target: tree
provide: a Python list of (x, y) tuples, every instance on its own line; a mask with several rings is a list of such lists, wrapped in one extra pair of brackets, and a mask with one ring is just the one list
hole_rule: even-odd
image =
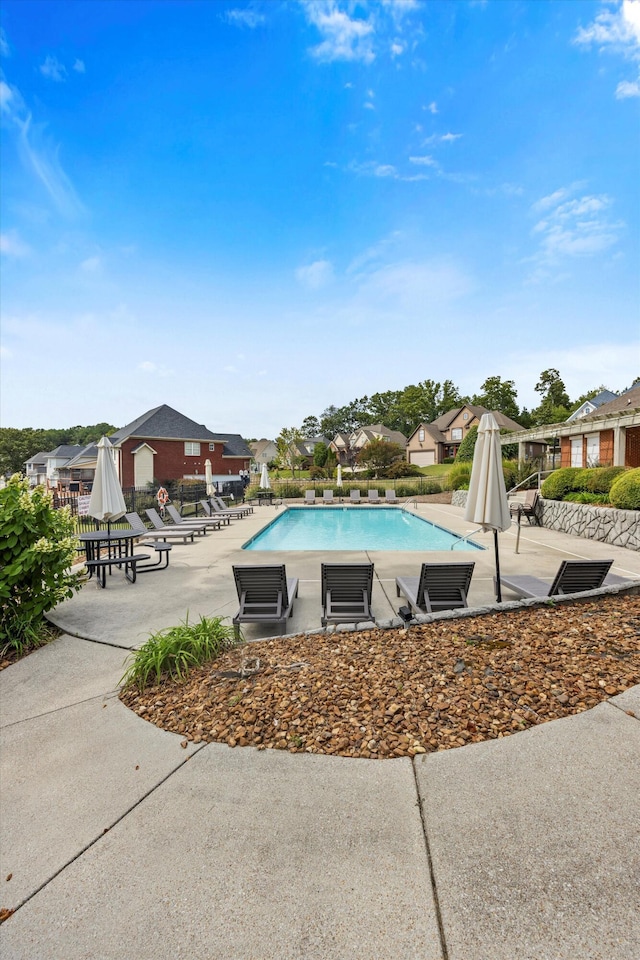
[(320, 435), (320, 423), (317, 417), (313, 416), (307, 416), (303, 421), (300, 430), (304, 438), (311, 438)]
[(299, 466), (303, 459), (297, 451), (296, 444), (303, 439), (301, 432), (298, 428), (283, 428), (276, 440), (276, 444), (278, 451), (278, 460), (281, 467), (291, 470), (292, 476), (295, 476), (295, 469)]
[(315, 466), (322, 468), (324, 468), (326, 463), (329, 450), (326, 444), (322, 442), (318, 442), (314, 447), (313, 460)]
[(541, 425), (562, 422), (568, 417), (571, 403), (558, 370), (554, 368), (549, 368), (541, 373), (540, 378), (535, 387), (536, 392), (540, 393), (543, 399), (540, 405), (531, 412), (536, 425)]
[(365, 466), (375, 474), (373, 475), (377, 478), (382, 470), (383, 471), (393, 463), (405, 457), (404, 449), (400, 445), (380, 439), (374, 439), (361, 449), (357, 457), (357, 462), (361, 465)]
[(490, 411), (500, 412), (517, 422), (519, 415), (519, 409), (516, 401), (517, 393), (513, 380), (502, 380), (500, 376), (493, 376), (487, 378), (481, 386), (480, 393), (473, 396), (472, 403), (484, 407)]

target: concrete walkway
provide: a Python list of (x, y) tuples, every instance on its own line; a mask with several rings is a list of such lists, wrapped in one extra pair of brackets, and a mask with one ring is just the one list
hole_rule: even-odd
[[(57, 621), (88, 640), (66, 634), (0, 674), (1, 819), (0, 906), (16, 911), (0, 928), (0, 956), (5, 960), (72, 960), (84, 958), (283, 960), (302, 958), (461, 960), (635, 960), (640, 953), (640, 686), (589, 711), (503, 739), (410, 759), (373, 761), (189, 744), (130, 713), (116, 697), (127, 649), (141, 644), (151, 630), (202, 613), (232, 615), (235, 605), (229, 564), (239, 558), (238, 545), (273, 512), (265, 512), (186, 548), (174, 547), (169, 570), (143, 577), (133, 586), (115, 573), (104, 592), (91, 583), (55, 613)], [(640, 573), (638, 555), (525, 527), (518, 557), (502, 537), (504, 569), (552, 575), (564, 555), (615, 556), (617, 573)], [(289, 572), (304, 577), (291, 631), (319, 626), (319, 557), (287, 554)], [(376, 614), (390, 616), (397, 607), (392, 576), (417, 568), (420, 555), (376, 554)], [(478, 564), (472, 602), (489, 600), (491, 568)], [(452, 507), (444, 526), (466, 526)], [(251, 554), (261, 562), (273, 562), (274, 554)]]

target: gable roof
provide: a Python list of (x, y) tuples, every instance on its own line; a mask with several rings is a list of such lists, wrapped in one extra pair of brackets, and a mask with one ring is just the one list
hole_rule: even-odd
[(586, 421), (593, 420), (612, 414), (631, 411), (640, 408), (640, 383), (637, 383), (616, 398), (608, 402), (601, 405), (596, 411), (581, 419), (582, 424)]
[(32, 464), (39, 463), (45, 465), (46, 459), (50, 456), (49, 452), (42, 451), (25, 460), (25, 464)]
[(119, 446), (128, 438), (152, 439), (171, 439), (210, 442), (221, 442), (224, 446), (223, 456), (250, 457), (251, 453), (246, 443), (239, 434), (213, 433), (204, 424), (199, 424), (167, 405), (163, 404), (146, 412), (136, 419), (113, 433), (109, 438), (112, 444)]

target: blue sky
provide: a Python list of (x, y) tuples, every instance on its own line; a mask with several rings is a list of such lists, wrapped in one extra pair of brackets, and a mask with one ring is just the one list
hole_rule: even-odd
[(520, 405), (534, 406), (539, 372), (555, 366), (573, 397), (602, 384), (621, 390), (640, 374), (640, 121), (640, 2), (417, 0), (270, 2), (75, 2), (4, 0), (1, 12), (2, 426), (56, 427), (107, 421), (119, 426), (165, 402), (214, 430), (269, 437), (332, 404), (430, 379), (452, 379), (463, 393), (475, 393), (488, 375), (515, 380)]

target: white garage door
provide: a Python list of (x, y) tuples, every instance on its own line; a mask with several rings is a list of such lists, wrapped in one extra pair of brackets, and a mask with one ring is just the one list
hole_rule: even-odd
[(435, 464), (435, 451), (431, 450), (432, 451), (410, 451), (410, 462), (418, 466), (427, 466)]

